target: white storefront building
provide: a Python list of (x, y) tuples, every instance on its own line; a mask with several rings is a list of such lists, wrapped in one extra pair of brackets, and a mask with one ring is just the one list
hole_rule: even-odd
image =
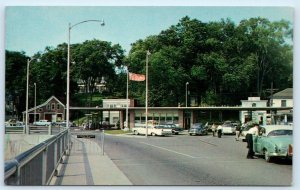
[[(244, 123), (252, 120), (254, 122), (265, 125), (267, 124), (267, 111), (259, 110), (257, 111), (240, 111), (240, 119), (241, 123)], [(260, 97), (248, 97), (248, 100), (241, 100), (242, 107), (267, 107), (268, 100), (261, 100)]]

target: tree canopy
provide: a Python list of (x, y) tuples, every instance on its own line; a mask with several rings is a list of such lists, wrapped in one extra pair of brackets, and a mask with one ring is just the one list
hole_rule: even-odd
[[(162, 31), (157, 35), (152, 35), (134, 42), (129, 53), (126, 57), (121, 45), (95, 39), (71, 45), (71, 106), (75, 101), (75, 95), (79, 90), (78, 85), (81, 81), (85, 86), (85, 93), (90, 93), (91, 97), (95, 91), (95, 85), (105, 78), (107, 91), (103, 94), (110, 97), (121, 98), (126, 98), (126, 71), (125, 66), (128, 66), (130, 72), (145, 74), (146, 53), (148, 49), (151, 53), (149, 63), (149, 106), (176, 106), (185, 104), (185, 97), (186, 83), (188, 82), (189, 97), (194, 106), (209, 105), (239, 105), (241, 100), (251, 96), (258, 96), (265, 99), (270, 95), (267, 91), (273, 82), (275, 88), (280, 90), (293, 86), (293, 59), (291, 23), (283, 20), (272, 22), (267, 19), (258, 17), (242, 20), (239, 24), (233, 23), (230, 19), (205, 23), (193, 18), (186, 17), (181, 18), (178, 23)], [(44, 52), (40, 52), (35, 55), (35, 59), (30, 66), (30, 93), (33, 92), (33, 83), (37, 83), (38, 91), (38, 102), (40, 103), (54, 95), (64, 102), (66, 93), (67, 44), (63, 43), (55, 47), (46, 47)], [(19, 113), (24, 110), (26, 83), (26, 65), (28, 57), (22, 52), (16, 52), (6, 51), (6, 95), (13, 99)], [(130, 81), (129, 90), (129, 97), (138, 100), (139, 105), (143, 106), (145, 101), (145, 83)]]

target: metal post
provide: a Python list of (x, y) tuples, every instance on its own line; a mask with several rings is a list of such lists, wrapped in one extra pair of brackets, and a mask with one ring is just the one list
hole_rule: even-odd
[(67, 86), (66, 103), (66, 126), (68, 129), (69, 125), (69, 91), (70, 85), (69, 87), (70, 79), (70, 35), (71, 27), (71, 23), (69, 23), (68, 30), (68, 44), (67, 61)]
[(27, 78), (26, 93), (26, 116), (25, 120), (26, 134), (29, 134), (29, 130), (28, 119), (28, 93), (29, 89), (28, 91), (29, 87), (29, 67), (30, 61), (28, 58), (27, 63)]
[(34, 122), (36, 122), (36, 83), (34, 83), (35, 89), (35, 93), (34, 106)]
[(145, 122), (146, 126), (146, 137), (148, 137), (148, 60), (149, 62), (148, 57), (150, 54), (149, 50), (147, 50), (146, 57), (146, 96), (145, 101), (146, 111), (145, 115), (146, 113), (146, 124)]
[(48, 176), (46, 176), (47, 172), (47, 147), (43, 150), (42, 157), (42, 185), (46, 185), (47, 179), (46, 177)]
[(104, 142), (105, 134), (105, 130), (103, 128), (102, 137), (102, 155), (104, 155)]
[(125, 128), (129, 129), (127, 128), (129, 128), (128, 119), (128, 108), (129, 106), (128, 103), (129, 105), (128, 101), (128, 97), (129, 89), (128, 91), (129, 87), (129, 69), (127, 65), (127, 84), (126, 99), (126, 124)]
[(69, 99), (70, 89), (70, 37), (71, 29), (76, 26), (83, 23), (90, 22), (100, 22), (102, 27), (103, 25), (104, 27), (104, 20), (84, 20), (84, 21), (77, 23), (73, 25), (72, 26), (70, 22), (68, 28), (68, 44), (67, 61), (67, 84), (66, 101), (66, 126), (69, 127), (69, 111), (70, 103)]
[(186, 82), (186, 107), (188, 107), (188, 88), (189, 82)]

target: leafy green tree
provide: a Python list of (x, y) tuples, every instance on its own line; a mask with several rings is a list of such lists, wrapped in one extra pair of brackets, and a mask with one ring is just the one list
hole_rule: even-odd
[(22, 114), (23, 113), (21, 112), (25, 110), (26, 88), (26, 77), (27, 61), (28, 57), (25, 54), (25, 52), (21, 52), (7, 51), (6, 49), (5, 56), (6, 60), (5, 61), (5, 90), (6, 100), (10, 100), (13, 104), (16, 109), (14, 114), (15, 114), (20, 118)]
[(113, 86), (111, 86), (116, 77), (115, 69), (123, 65), (124, 54), (124, 50), (122, 49), (120, 45), (113, 45), (109, 42), (102, 41), (96, 40), (92, 40), (90, 41), (86, 41), (81, 44), (78, 44), (73, 47), (72, 55), (72, 59), (75, 63), (73, 72), (77, 80), (82, 80), (85, 85), (86, 89), (86, 93), (90, 92), (91, 96), (90, 97), (92, 100), (92, 94), (95, 90), (95, 85), (100, 83), (103, 77), (105, 78), (107, 87), (110, 91), (112, 93)]

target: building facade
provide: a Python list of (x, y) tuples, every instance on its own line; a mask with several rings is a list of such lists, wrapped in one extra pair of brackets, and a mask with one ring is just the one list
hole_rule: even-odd
[[(103, 108), (126, 108), (127, 106), (130, 107), (134, 107), (134, 100), (130, 99), (103, 99)], [(116, 124), (121, 120), (120, 118), (125, 116), (119, 111), (103, 111), (103, 121), (108, 122), (110, 123), (108, 124)], [(126, 119), (125, 117), (124, 119)]]
[[(272, 103), (270, 103), (272, 107), (293, 107), (293, 88), (288, 88), (286, 89), (276, 93), (271, 97), (270, 102)], [(276, 124), (283, 124), (292, 123), (293, 121), (293, 110), (279, 110), (281, 111), (273, 112), (270, 114), (273, 116), (271, 116)]]
[[(29, 123), (33, 123), (34, 121), (43, 120), (45, 119), (51, 122), (57, 122), (64, 121), (65, 119), (65, 105), (61, 102), (54, 96), (52, 96), (46, 101), (42, 104), (28, 110), (29, 119)], [(25, 123), (26, 117), (26, 111), (23, 112), (23, 120)]]
[[(253, 121), (260, 124), (266, 125), (267, 123), (267, 111), (259, 110), (261, 111), (240, 111), (240, 119), (241, 123), (244, 123), (249, 121)], [(248, 100), (241, 100), (241, 107), (267, 107), (268, 100), (261, 100), (260, 97), (248, 97)]]

